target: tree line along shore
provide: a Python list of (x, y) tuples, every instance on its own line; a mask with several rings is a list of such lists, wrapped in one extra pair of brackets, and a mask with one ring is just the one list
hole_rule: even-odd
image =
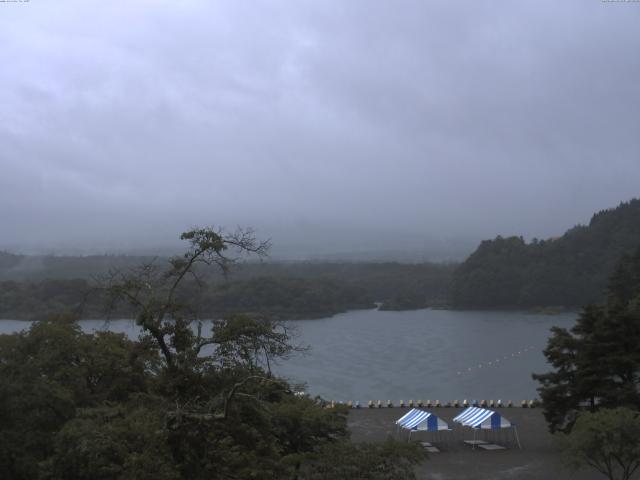
[[(204, 284), (186, 281), (180, 294), (205, 317), (213, 318), (230, 314), (259, 312), (280, 319), (298, 319), (323, 317), (353, 309), (374, 308), (377, 301), (384, 310), (407, 310), (425, 308), (489, 309), (523, 309), (546, 313), (577, 309), (586, 304), (602, 301), (607, 281), (619, 259), (640, 244), (640, 200), (634, 199), (615, 208), (595, 213), (588, 225), (573, 227), (560, 237), (527, 242), (521, 237), (499, 237), (481, 243), (467, 259), (460, 263), (428, 263), (409, 264), (390, 262), (367, 263), (355, 262), (250, 262), (237, 265), (227, 279), (214, 269), (205, 267), (199, 271)], [(163, 263), (165, 258), (116, 255), (72, 256), (31, 256), (0, 252), (0, 318), (36, 319), (64, 309), (80, 312), (84, 318), (102, 317), (104, 310), (104, 298), (93, 292), (96, 280), (110, 273), (128, 271), (142, 264)], [(129, 307), (123, 307), (113, 314), (126, 316), (131, 314)]]

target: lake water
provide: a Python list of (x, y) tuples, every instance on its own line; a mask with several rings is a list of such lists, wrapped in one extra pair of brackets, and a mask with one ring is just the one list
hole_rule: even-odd
[[(295, 383), (306, 382), (308, 392), (338, 401), (358, 400), (362, 403), (372, 400), (427, 400), (498, 399), (518, 401), (537, 397), (536, 384), (531, 378), (531, 372), (545, 372), (549, 368), (542, 353), (553, 325), (569, 327), (575, 322), (576, 313), (550, 316), (513, 312), (425, 310), (399, 312), (388, 312), (373, 310), (357, 310), (322, 319), (289, 322), (297, 332), (297, 343), (312, 346), (307, 353), (298, 355), (278, 365), (276, 371)], [(138, 331), (133, 322), (126, 320), (111, 320), (108, 325), (101, 321), (82, 321), (84, 331), (107, 328), (135, 337)], [(9, 333), (29, 327), (26, 322), (1, 320), (0, 333)]]

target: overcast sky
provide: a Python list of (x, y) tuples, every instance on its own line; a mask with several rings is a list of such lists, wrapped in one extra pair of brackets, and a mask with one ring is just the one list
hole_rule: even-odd
[(363, 250), (419, 249), (432, 244), (516, 234), (541, 237), (556, 236), (575, 224), (587, 222), (593, 212), (640, 195), (640, 3), (609, 3), (596, 0), (554, 1), (354, 1), (145, 1), (33, 0), (21, 3), (0, 2), (0, 248), (102, 251), (168, 245), (189, 225), (251, 225), (280, 248), (309, 254)]

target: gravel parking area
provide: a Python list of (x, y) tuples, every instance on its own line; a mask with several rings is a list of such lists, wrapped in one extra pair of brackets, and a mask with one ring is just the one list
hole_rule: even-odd
[[(490, 441), (508, 447), (504, 450), (486, 451), (472, 448), (463, 442), (467, 439), (473, 439), (473, 432), (469, 429), (457, 427), (453, 432), (442, 433), (437, 440), (427, 432), (412, 433), (412, 439), (431, 442), (440, 449), (440, 453), (433, 453), (417, 470), (417, 478), (427, 480), (474, 480), (478, 479), (497, 480), (515, 479), (532, 480), (574, 479), (579, 480), (603, 480), (603, 476), (594, 471), (586, 470), (578, 472), (572, 472), (562, 468), (560, 456), (553, 446), (552, 437), (549, 433), (541, 410), (515, 407), (500, 409), (502, 415), (517, 425), (522, 450), (519, 450), (510, 433), (490, 434), (486, 439)], [(349, 412), (349, 425), (353, 441), (380, 441), (390, 436), (407, 439), (409, 434), (405, 431), (396, 432), (395, 421), (409, 410), (405, 408), (376, 408), (374, 409), (354, 409)], [(439, 416), (453, 426), (452, 420), (462, 409), (445, 407), (425, 409)], [(482, 434), (477, 438), (485, 438)]]

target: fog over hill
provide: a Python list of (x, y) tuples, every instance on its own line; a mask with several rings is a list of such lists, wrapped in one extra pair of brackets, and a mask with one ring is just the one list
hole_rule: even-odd
[(274, 255), (292, 258), (397, 256), (401, 251), (416, 259), (461, 258), (482, 238), (515, 235), (546, 237), (561, 235), (568, 224), (587, 223), (592, 212), (638, 194), (640, 171), (637, 113), (640, 109), (640, 29), (640, 9), (637, 5), (583, 0), (520, 2), (399, 2), (339, 1), (274, 3), (260, 0), (249, 2), (99, 2), (72, 0), (64, 2), (5, 3), (0, 14), (1, 62), (12, 67), (0, 70), (0, 247), (22, 252), (93, 253), (178, 249), (177, 234), (194, 225), (252, 226), (275, 244)]
[[(322, 241), (320, 236), (309, 233), (309, 237), (283, 238), (279, 235), (268, 236), (260, 229), (256, 234), (261, 238), (272, 238), (272, 246), (267, 257), (267, 261), (304, 261), (339, 262), (344, 261), (367, 262), (392, 261), (401, 263), (432, 262), (455, 262), (463, 260), (473, 251), (481, 239), (462, 236), (454, 238), (435, 239), (425, 235), (406, 236), (393, 241), (390, 235), (382, 235), (366, 244), (362, 242), (368, 238), (355, 235), (350, 239), (343, 236), (338, 239), (326, 238)], [(182, 253), (185, 244), (179, 240), (176, 231), (164, 238), (151, 237), (148, 244), (127, 242), (123, 244), (106, 240), (101, 248), (99, 243), (72, 246), (67, 243), (29, 244), (19, 243), (3, 245), (0, 249), (12, 253), (35, 257), (54, 255), (61, 256), (119, 255), (136, 256), (160, 256), (167, 257)]]

